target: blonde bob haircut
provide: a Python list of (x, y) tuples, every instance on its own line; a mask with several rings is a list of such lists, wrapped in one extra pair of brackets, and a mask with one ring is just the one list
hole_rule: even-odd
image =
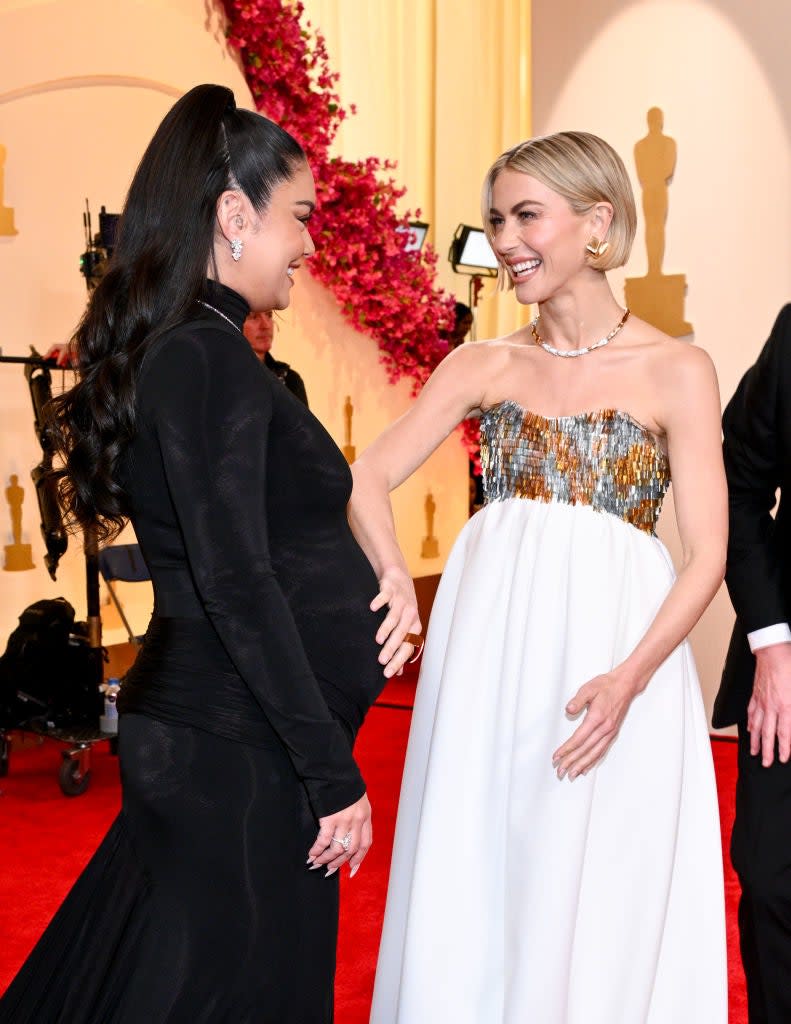
[[(492, 191), (495, 180), (501, 171), (507, 168), (530, 175), (566, 199), (573, 211), (584, 216), (597, 202), (607, 202), (613, 207), (613, 217), (605, 238), (609, 245), (605, 253), (598, 257), (588, 256), (589, 265), (604, 271), (622, 266), (628, 261), (636, 230), (636, 208), (630, 180), (622, 160), (610, 145), (600, 138), (589, 133), (569, 131), (531, 139), (517, 145), (502, 154), (494, 163), (486, 175), (482, 192), (482, 216), (485, 233), (491, 245), (495, 241), (491, 223)], [(501, 288), (512, 289), (514, 284), (501, 266), (499, 275)]]

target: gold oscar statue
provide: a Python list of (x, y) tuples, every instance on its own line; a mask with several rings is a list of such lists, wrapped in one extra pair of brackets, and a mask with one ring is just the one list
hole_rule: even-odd
[(426, 531), (427, 535), (423, 538), (421, 552), (421, 557), (427, 559), (439, 557), (439, 550), (438, 541), (433, 532), (434, 528), (434, 520), (436, 509), (436, 504), (433, 498), (431, 491), (429, 490), (426, 497), (424, 505), (426, 521)]
[(346, 396), (344, 407), (345, 433), (345, 442), (342, 450), (345, 457), (349, 464), (353, 463), (356, 457), (356, 451), (355, 447), (352, 443), (352, 423), (354, 408), (350, 396)]
[(10, 482), (5, 492), (6, 499), (10, 508), (13, 543), (4, 547), (5, 554), (4, 571), (23, 571), (35, 568), (32, 558), (32, 550), (31, 545), (22, 543), (22, 507), (24, 499), (24, 489), (19, 484), (17, 475), (10, 475)]
[(647, 112), (648, 134), (635, 144), (634, 155), (638, 178), (641, 185), (648, 267), (646, 277), (625, 280), (625, 303), (635, 314), (671, 336), (679, 337), (693, 333), (693, 326), (684, 320), (684, 303), (686, 292), (686, 278), (684, 274), (666, 275), (661, 272), (665, 249), (665, 230), (669, 201), (669, 185), (672, 180), (676, 163), (676, 143), (672, 138), (663, 134), (663, 112), (655, 106)]
[(3, 206), (4, 188), (4, 167), (6, 156), (6, 148), (0, 143), (0, 236), (15, 236), (18, 232), (14, 225), (14, 212), (13, 208)]

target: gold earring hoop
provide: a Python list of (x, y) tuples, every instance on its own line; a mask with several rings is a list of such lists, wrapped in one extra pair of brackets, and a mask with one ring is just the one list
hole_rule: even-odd
[(588, 253), (595, 259), (602, 257), (609, 248), (609, 243), (603, 240), (599, 240), (597, 236), (592, 236), (585, 248)]

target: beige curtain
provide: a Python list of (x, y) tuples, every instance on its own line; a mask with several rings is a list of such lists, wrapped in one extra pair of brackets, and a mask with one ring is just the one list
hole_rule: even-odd
[[(332, 68), (340, 73), (339, 91), (344, 106), (357, 105), (357, 114), (343, 122), (334, 151), (350, 160), (373, 155), (398, 161), (395, 179), (407, 187), (403, 208), (421, 209), (423, 219), (431, 225), (429, 240), (439, 252), (438, 282), (462, 301), (468, 301), (468, 278), (453, 273), (446, 255), (458, 223), (480, 226), (480, 189), (487, 168), (504, 149), (530, 135), (530, 0), (304, 0), (307, 19), (325, 35)], [(487, 278), (478, 309), (478, 338), (499, 336), (526, 322), (529, 310), (519, 307), (510, 293), (496, 294), (496, 281)]]

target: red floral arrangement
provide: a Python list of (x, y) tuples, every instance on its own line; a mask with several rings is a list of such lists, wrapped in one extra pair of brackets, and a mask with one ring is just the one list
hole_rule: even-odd
[[(436, 285), (436, 253), (426, 245), (421, 252), (408, 251), (410, 212), (399, 217), (394, 208), (404, 192), (388, 174), (396, 165), (373, 157), (355, 163), (329, 156), (329, 148), (346, 113), (334, 88), (339, 76), (330, 70), (324, 37), (301, 24), (304, 8), (300, 0), (223, 0), (228, 21), (227, 40), (241, 55), (244, 72), (257, 108), (290, 131), (303, 146), (315, 175), (319, 202), (310, 226), (318, 250), (308, 264), (311, 273), (334, 293), (348, 322), (376, 339), (391, 383), (404, 376), (411, 378), (413, 395), (448, 352), (447, 335), (454, 322), (454, 300)], [(465, 440), (472, 453), (477, 454), (477, 430), (464, 429)]]

